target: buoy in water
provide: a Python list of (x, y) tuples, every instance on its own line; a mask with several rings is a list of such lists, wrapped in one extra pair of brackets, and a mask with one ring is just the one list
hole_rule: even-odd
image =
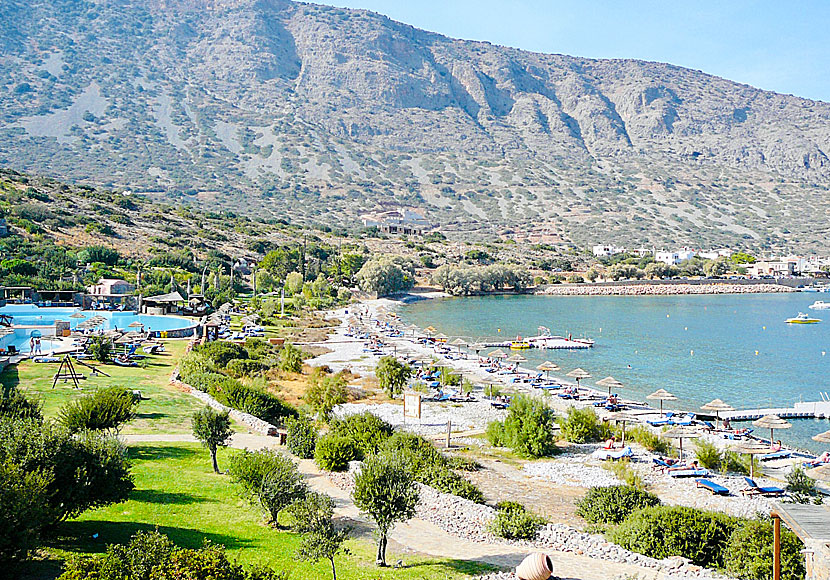
[(668, 314), (665, 316), (668, 318), (671, 316)]
[(758, 350), (755, 350), (755, 355), (758, 356), (759, 352)]
[(690, 353), (691, 356), (695, 355), (694, 354), (694, 350), (691, 350)]
[(684, 327), (684, 330), (687, 331), (688, 329), (688, 327)]
[(763, 326), (762, 329), (765, 330), (766, 330), (766, 326)]

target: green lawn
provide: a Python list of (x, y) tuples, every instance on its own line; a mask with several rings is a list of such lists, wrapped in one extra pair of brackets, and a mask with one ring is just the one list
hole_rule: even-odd
[[(103, 551), (108, 543), (125, 543), (136, 531), (158, 529), (180, 546), (199, 547), (205, 539), (226, 545), (230, 556), (244, 563), (256, 563), (288, 571), (292, 579), (328, 578), (331, 571), (324, 561), (316, 565), (294, 561), (293, 554), (299, 540), (295, 534), (266, 527), (260, 514), (237, 496), (238, 489), (227, 476), (213, 474), (207, 452), (196, 444), (172, 444), (141, 444), (130, 448), (136, 487), (128, 502), (93, 511), (60, 526), (57, 537), (47, 550), (49, 558), (35, 567), (41, 578), (55, 574), (62, 559), (69, 553), (94, 553)], [(404, 556), (406, 567), (399, 569), (379, 569), (374, 566), (374, 547), (369, 540), (352, 540), (349, 546), (354, 554), (337, 558), (338, 577), (347, 580), (411, 579), (444, 580), (463, 578), (490, 570), (487, 566), (467, 562), (439, 560)], [(221, 450), (219, 458), (220, 468), (226, 468), (231, 450)], [(390, 552), (388, 560), (394, 561), (398, 558)]]
[(140, 390), (148, 400), (142, 400), (137, 409), (138, 416), (124, 428), (123, 433), (190, 433), (190, 416), (202, 406), (196, 399), (169, 386), (169, 378), (177, 361), (184, 352), (187, 341), (165, 341), (166, 352), (159, 355), (149, 356), (141, 362), (139, 367), (122, 367), (115, 365), (102, 365), (90, 362), (112, 377), (94, 376), (89, 368), (76, 364), (76, 371), (86, 376), (86, 380), (80, 381), (81, 390), (77, 390), (71, 382), (60, 382), (52, 389), (53, 378), (58, 368), (58, 364), (25, 361), (7, 368), (0, 376), (0, 381), (5, 385), (14, 385), (29, 397), (42, 401), (45, 417), (54, 417), (61, 406), (83, 393), (115, 385)]

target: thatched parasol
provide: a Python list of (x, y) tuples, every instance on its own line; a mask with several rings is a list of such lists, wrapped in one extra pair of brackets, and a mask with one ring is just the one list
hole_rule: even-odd
[(70, 315), (69, 318), (76, 319), (82, 319), (86, 318), (86, 316), (80, 312), (78, 311)]
[(517, 354), (515, 354), (506, 359), (506, 362), (516, 363), (520, 363), (528, 361), (527, 360), (524, 356)]
[(660, 436), (672, 439), (678, 439), (680, 452), (679, 455), (681, 462), (683, 458), (683, 439), (698, 438), (702, 435), (698, 431), (685, 426), (677, 426), (660, 434)]
[(508, 356), (503, 350), (499, 349), (498, 349), (494, 351), (493, 351), (487, 355), (489, 359), (490, 358), (505, 358)]
[(591, 378), (591, 374), (581, 368), (577, 368), (567, 374), (567, 376), (575, 379), (577, 383), (577, 387), (579, 387), (580, 381), (582, 379)]
[(647, 399), (660, 401), (660, 410), (661, 418), (663, 415), (663, 401), (676, 401), (677, 397), (671, 393), (661, 388), (646, 397)]
[(625, 445), (626, 425), (627, 422), (639, 422), (639, 418), (635, 416), (625, 412), (615, 412), (605, 416), (606, 420), (611, 420), (617, 423), (622, 423), (622, 440), (621, 442), (623, 446)]
[(537, 370), (544, 371), (549, 378), (549, 372), (560, 370), (559, 366), (549, 361), (546, 361), (536, 367)]
[(812, 437), (813, 440), (822, 443), (830, 443), (830, 431), (827, 431), (816, 435)]
[(618, 389), (622, 388), (623, 384), (619, 381), (611, 376), (609, 376), (597, 382), (596, 384), (602, 386), (608, 386), (608, 392), (610, 398), (612, 389)]
[(766, 445), (759, 441), (753, 440), (746, 440), (735, 446), (734, 450), (739, 453), (750, 455), (750, 478), (754, 478), (754, 465), (755, 461), (752, 455), (764, 454), (769, 452), (769, 446)]
[(830, 481), (830, 464), (825, 464), (818, 467), (808, 470), (806, 473), (810, 478), (823, 481)]
[(462, 345), (463, 346), (467, 346), (467, 342), (463, 340), (463, 339), (459, 337), (454, 340), (450, 344), (458, 347), (458, 351), (460, 354), (461, 350)]
[(772, 414), (765, 416), (753, 422), (753, 426), (761, 428), (766, 428), (770, 429), (770, 443), (774, 443), (774, 429), (787, 429), (792, 427), (792, 424), (776, 415)]
[(720, 399), (717, 398), (702, 406), (700, 410), (715, 412), (716, 416), (716, 424), (720, 421), (719, 417), (719, 413), (722, 412), (735, 411), (734, 407), (730, 406)]
[(428, 326), (428, 327), (424, 329), (424, 333), (428, 335), (431, 335), (436, 333), (438, 331), (432, 326)]
[(134, 321), (128, 325), (128, 328), (143, 328), (144, 326), (145, 325), (137, 321)]

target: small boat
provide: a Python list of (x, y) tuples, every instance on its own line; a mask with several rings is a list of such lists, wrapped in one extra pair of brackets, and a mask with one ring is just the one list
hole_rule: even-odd
[(531, 344), (526, 341), (512, 341), (508, 347), (512, 350), (520, 350), (527, 349), (531, 348)]
[(819, 310), (823, 310), (830, 309), (830, 302), (826, 302), (819, 300), (813, 303), (813, 304), (809, 306), (810, 309)]
[(785, 323), (792, 324), (810, 324), (819, 323), (821, 320), (817, 318), (812, 318), (806, 314), (801, 312), (795, 317), (786, 319)]

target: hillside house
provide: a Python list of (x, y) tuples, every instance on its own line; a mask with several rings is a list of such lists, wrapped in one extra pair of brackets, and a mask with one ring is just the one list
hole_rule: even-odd
[(427, 230), (433, 227), (424, 215), (413, 210), (404, 208), (367, 214), (362, 217), (362, 222), (365, 227), (377, 227), (381, 232), (393, 234), (416, 235), (421, 235)]
[(90, 303), (127, 304), (131, 299), (136, 286), (122, 279), (113, 279), (101, 278), (98, 283), (87, 288), (87, 299)]

